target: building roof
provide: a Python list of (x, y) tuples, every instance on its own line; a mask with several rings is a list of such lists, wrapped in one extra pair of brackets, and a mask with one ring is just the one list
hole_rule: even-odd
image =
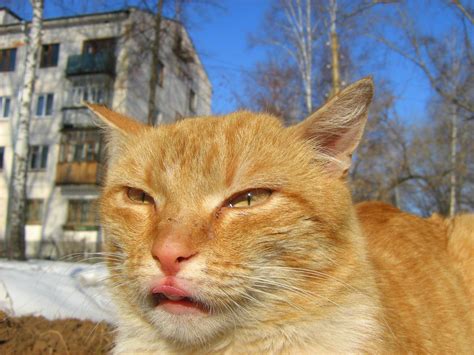
[(25, 20), (10, 9), (7, 7), (0, 7), (0, 11), (2, 11), (2, 10), (7, 12), (12, 16), (19, 20), (19, 21), (23, 21)]
[[(63, 25), (68, 23), (73, 24), (102, 21), (106, 18), (108, 20), (113, 19), (117, 19), (116, 15), (124, 15), (128, 17), (132, 11), (138, 11), (148, 13), (154, 15), (151, 11), (131, 6), (117, 10), (74, 15), (46, 18), (43, 19), (44, 27), (49, 28)], [(14, 13), (7, 7), (0, 7), (0, 10), (3, 9), (19, 20), (19, 23), (5, 24), (0, 24), (0, 29), (1, 29), (8, 33), (22, 32), (24, 31), (21, 26), (21, 23), (29, 25), (32, 21), (26, 21), (22, 18)], [(186, 37), (188, 39), (194, 53), (196, 59), (203, 71), (207, 79), (209, 78), (207, 71), (204, 67), (198, 55), (193, 41), (182, 22), (163, 16), (164, 21), (174, 22), (184, 29)]]

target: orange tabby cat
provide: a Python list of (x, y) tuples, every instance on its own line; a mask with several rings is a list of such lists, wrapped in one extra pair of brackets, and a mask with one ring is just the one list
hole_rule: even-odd
[(467, 288), (446, 250), (446, 233), (434, 223), (404, 213), (386, 205), (370, 203), (353, 207), (346, 178), (351, 156), (362, 135), (373, 89), (372, 79), (364, 79), (347, 88), (304, 121), (286, 129), (276, 117), (240, 111), (223, 117), (195, 118), (153, 128), (96, 105), (89, 106), (104, 121), (109, 140), (109, 167), (101, 201), (101, 216), (106, 238), (113, 296), (120, 312), (115, 353), (204, 354), (294, 354), (380, 352), (472, 353), (474, 346), (473, 319)]

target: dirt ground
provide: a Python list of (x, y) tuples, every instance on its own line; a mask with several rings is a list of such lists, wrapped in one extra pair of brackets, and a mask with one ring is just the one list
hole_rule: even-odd
[(48, 320), (43, 317), (34, 317), (30, 316), (20, 317), (10, 317), (0, 311), (0, 354), (75, 354), (107, 354), (111, 348), (112, 343), (111, 328), (107, 324), (103, 323), (98, 324), (90, 321), (85, 321), (74, 319)]

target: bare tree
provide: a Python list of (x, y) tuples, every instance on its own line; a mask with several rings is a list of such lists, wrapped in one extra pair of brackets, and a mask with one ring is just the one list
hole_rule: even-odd
[(355, 201), (374, 200), (379, 200), (394, 204), (400, 208), (402, 204), (399, 191), (402, 184), (414, 177), (410, 169), (411, 163), (409, 153), (410, 144), (407, 137), (406, 129), (394, 112), (394, 106), (395, 98), (387, 84), (379, 81), (377, 92), (370, 110), (364, 138), (356, 153), (350, 175), (352, 181), (353, 197)]
[[(441, 56), (439, 50), (441, 46), (446, 46), (446, 41), (456, 41), (458, 46), (463, 46), (458, 48), (451, 54), (455, 55), (459, 54), (464, 57), (463, 61), (471, 70), (474, 64), (474, 54), (471, 43), (470, 30), (459, 31), (464, 26), (458, 26), (451, 29), (449, 39), (445, 37), (441, 38), (427, 34), (420, 30), (417, 20), (418, 13), (404, 5), (400, 5), (393, 19), (392, 24), (393, 28), (401, 34), (403, 41), (394, 41), (381, 34), (374, 34), (374, 37), (390, 49), (415, 65), (425, 76), (436, 93), (448, 101), (462, 109), (474, 114), (474, 105), (471, 100), (462, 93), (456, 91), (456, 81), (460, 79), (451, 76), (443, 62), (445, 58), (449, 53), (444, 52)], [(388, 27), (389, 23), (384, 23), (384, 28)], [(446, 11), (451, 10), (447, 6)], [(457, 39), (453, 39), (454, 35)]]
[(337, 0), (329, 0), (329, 5), (328, 10), (330, 21), (329, 31), (331, 54), (331, 66), (332, 88), (329, 96), (331, 97), (335, 95), (340, 91), (341, 87), (341, 80), (339, 60), (340, 56), (339, 45), (339, 39), (336, 28), (337, 18)]
[(474, 16), (470, 13), (469, 9), (466, 9), (459, 0), (452, 0), (452, 2), (467, 19), (474, 25)]
[[(432, 117), (429, 124), (413, 127), (412, 132), (413, 136), (409, 147), (410, 163), (410, 170), (416, 178), (408, 181), (402, 187), (401, 192), (406, 203), (414, 210), (424, 215), (429, 215), (435, 212), (445, 215), (455, 212), (464, 211), (472, 211), (474, 207), (474, 202), (471, 197), (474, 187), (474, 182), (472, 170), (474, 158), (471, 153), (474, 147), (472, 140), (473, 128), (472, 122), (464, 120), (461, 112), (457, 112), (457, 133), (456, 160), (452, 159), (452, 147), (453, 122), (449, 119), (452, 112), (453, 106), (435, 97), (431, 101), (431, 113)], [(455, 188), (453, 188), (453, 176), (455, 176)]]
[[(402, 36), (402, 40), (396, 42), (387, 38), (387, 36), (378, 35), (376, 39), (398, 54), (415, 65), (425, 76), (433, 89), (450, 108), (445, 119), (450, 122), (450, 157), (445, 168), (450, 172), (449, 205), (449, 215), (454, 215), (456, 211), (458, 191), (457, 162), (457, 153), (459, 149), (458, 138), (458, 118), (459, 112), (467, 112), (472, 116), (474, 109), (469, 88), (474, 85), (472, 74), (474, 53), (472, 48), (470, 34), (462, 24), (451, 29), (449, 35), (442, 37), (424, 33), (420, 28), (413, 10), (402, 4), (397, 10), (395, 27)], [(450, 7), (445, 8), (448, 12)]]
[[(337, 30), (338, 26), (343, 27), (351, 27), (350, 23), (354, 18), (363, 16), (369, 10), (376, 5), (385, 4), (390, 4), (397, 1), (391, 0), (369, 0), (351, 1), (326, 0), (324, 1), (318, 1), (322, 4), (327, 1), (327, 6), (323, 5), (322, 10), (327, 13), (326, 17), (330, 20), (325, 22), (325, 27), (328, 28), (329, 38), (329, 44), (331, 52), (331, 90), (329, 94), (329, 98), (335, 95), (341, 90), (342, 80), (340, 59), (341, 61), (340, 40), (340, 36)], [(339, 7), (346, 9), (342, 12)]]
[(139, 6), (153, 15), (154, 22), (146, 21), (133, 30), (141, 39), (136, 44), (134, 49), (133, 58), (128, 59), (138, 63), (137, 67), (146, 62), (150, 61), (149, 80), (147, 84), (143, 89), (147, 92), (147, 110), (146, 114), (148, 124), (153, 125), (160, 124), (157, 105), (157, 95), (159, 88), (161, 64), (162, 48), (163, 43), (171, 40), (175, 42), (175, 48), (177, 53), (185, 48), (180, 49), (182, 36), (182, 29), (180, 25), (176, 23), (170, 24), (169, 22), (165, 25), (164, 18), (172, 18), (184, 25), (188, 26), (190, 21), (187, 13), (193, 9), (198, 9), (199, 16), (205, 16), (206, 13), (202, 7), (219, 7), (218, 2), (214, 0), (143, 0), (139, 2)]
[(246, 73), (245, 84), (245, 94), (237, 97), (240, 106), (259, 111), (267, 112), (281, 118), (287, 123), (291, 123), (301, 116), (300, 108), (301, 96), (297, 88), (299, 89), (297, 69), (285, 63), (279, 62), (276, 58), (271, 59), (257, 64), (255, 68)]
[(147, 115), (147, 121), (149, 125), (155, 125), (157, 117), (156, 102), (156, 90), (158, 85), (159, 79), (158, 72), (159, 62), (159, 58), (161, 35), (161, 28), (163, 8), (163, 0), (157, 0), (157, 8), (155, 16), (154, 27), (154, 37), (151, 48), (151, 63), (149, 85), (148, 110)]
[(282, 52), (286, 57), (291, 59), (298, 69), (298, 73), (303, 90), (304, 104), (307, 113), (313, 112), (313, 98), (314, 76), (313, 70), (315, 42), (321, 35), (314, 5), (312, 0), (276, 0), (264, 21), (264, 34), (258, 38), (254, 37), (250, 39), (253, 44), (269, 46)]
[(8, 224), (7, 230), (8, 256), (10, 258), (22, 260), (26, 259), (25, 240), (26, 200), (27, 168), (28, 158), (31, 105), (34, 88), (38, 54), (41, 46), (41, 37), (43, 10), (43, 0), (31, 0), (31, 4), (33, 9), (33, 15), (27, 41), (28, 43), (23, 88), (21, 93), (20, 106), (18, 121), (16, 141), (14, 145), (14, 154), (7, 216)]

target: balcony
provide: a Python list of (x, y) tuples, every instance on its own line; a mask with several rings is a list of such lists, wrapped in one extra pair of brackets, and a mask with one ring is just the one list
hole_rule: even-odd
[(66, 70), (66, 76), (71, 76), (91, 74), (106, 74), (114, 76), (115, 72), (115, 59), (114, 55), (110, 52), (106, 51), (102, 51), (94, 54), (88, 54), (72, 55), (68, 57), (67, 65)]
[(75, 185), (100, 184), (100, 171), (100, 167), (98, 162), (66, 162), (64, 163), (58, 163), (57, 167), (56, 180), (56, 185)]
[(62, 122), (63, 128), (79, 128), (98, 127), (93, 121), (93, 115), (90, 110), (84, 107), (64, 107), (62, 110), (63, 117)]
[(63, 129), (61, 136), (60, 149), (57, 166), (56, 179), (56, 185), (98, 185), (102, 180), (104, 171), (104, 167), (101, 163), (101, 140), (100, 131), (96, 128), (91, 128), (87, 129)]

